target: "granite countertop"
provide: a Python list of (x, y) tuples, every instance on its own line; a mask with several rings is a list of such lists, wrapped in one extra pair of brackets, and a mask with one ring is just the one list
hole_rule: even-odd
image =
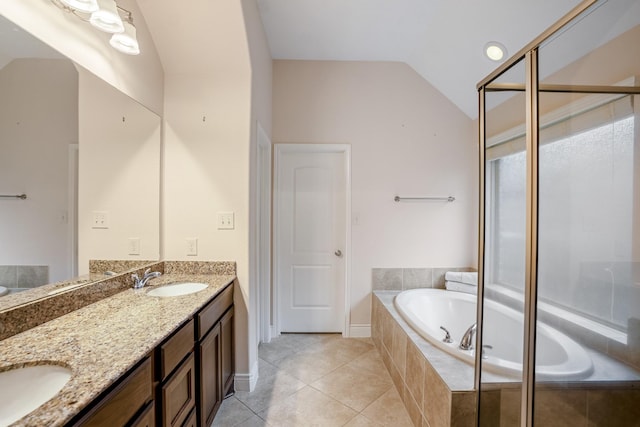
[[(52, 363), (69, 367), (72, 371), (71, 379), (55, 397), (12, 425), (19, 426), (31, 426), (36, 425), (59, 426), (70, 420), (102, 392), (158, 345), (186, 320), (190, 318), (222, 289), (235, 279), (235, 275), (193, 274), (171, 273), (152, 280), (145, 288), (138, 290), (129, 289), (28, 330), (0, 341), (0, 372), (20, 366)], [(188, 281), (208, 283), (208, 287), (202, 291), (183, 296), (163, 298), (146, 296), (149, 290), (165, 284)]]
[(19, 305), (29, 303), (40, 298), (44, 298), (56, 293), (64, 288), (76, 285), (81, 285), (109, 278), (103, 274), (90, 273), (67, 280), (49, 284), (29, 289), (25, 292), (21, 292), (10, 294), (0, 298), (0, 311), (6, 310)]

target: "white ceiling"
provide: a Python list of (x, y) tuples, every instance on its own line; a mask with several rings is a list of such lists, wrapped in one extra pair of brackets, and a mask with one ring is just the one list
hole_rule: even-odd
[[(483, 56), (483, 46), (490, 40), (500, 41), (512, 55), (578, 4), (580, 0), (280, 0), (257, 0), (273, 59), (284, 59), (374, 61), (404, 61), (440, 91), (470, 117), (475, 118), (478, 114), (476, 84), (499, 65)], [(146, 20), (166, 73), (214, 72), (225, 66), (234, 67), (236, 62), (243, 63), (246, 52), (237, 52), (237, 44), (229, 43), (230, 37), (241, 37), (241, 14), (238, 3), (206, 0), (191, 0), (188, 8), (173, 0), (136, 0), (143, 14), (135, 18)], [(592, 24), (570, 36), (563, 36), (564, 49), (554, 49), (559, 56), (543, 65), (567, 63), (576, 59), (593, 47), (640, 23), (640, 0), (616, 0), (604, 3)], [(14, 57), (61, 57), (58, 53), (0, 16), (0, 68)], [(552, 70), (540, 69), (545, 75)]]
[(498, 41), (507, 48), (509, 56), (515, 53), (578, 4), (579, 0), (328, 0), (257, 0), (273, 58), (278, 59), (387, 61), (404, 61), (439, 90), (472, 119), (478, 115), (476, 84), (499, 65), (483, 56), (483, 46), (490, 41)]

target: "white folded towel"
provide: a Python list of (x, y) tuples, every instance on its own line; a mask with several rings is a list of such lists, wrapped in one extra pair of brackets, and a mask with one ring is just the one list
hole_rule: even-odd
[(445, 273), (445, 281), (457, 282), (465, 284), (477, 286), (478, 281), (477, 278), (477, 272), (456, 272), (450, 271)]
[(477, 294), (477, 286), (453, 281), (445, 281), (445, 288), (449, 291), (454, 291), (467, 293), (472, 294)]

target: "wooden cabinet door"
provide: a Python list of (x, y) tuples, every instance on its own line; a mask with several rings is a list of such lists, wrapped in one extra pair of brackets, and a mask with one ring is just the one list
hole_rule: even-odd
[(234, 310), (233, 307), (220, 319), (221, 347), (221, 373), (222, 399), (232, 389), (234, 380), (234, 317)]
[(187, 419), (182, 426), (183, 427), (197, 427), (196, 414), (196, 410), (192, 410), (191, 414)]
[(143, 412), (138, 417), (131, 425), (131, 427), (155, 427), (156, 424), (155, 419), (155, 407), (154, 402), (151, 402)]
[(170, 378), (162, 387), (162, 405), (161, 409), (162, 415), (162, 425), (165, 427), (177, 427), (181, 426), (195, 406), (196, 399), (195, 392), (195, 384), (196, 380), (195, 365), (193, 353), (191, 353)]
[(210, 426), (217, 411), (222, 401), (221, 372), (220, 348), (221, 344), (220, 324), (216, 324), (199, 344), (198, 350), (199, 383), (200, 397), (199, 408), (200, 412), (199, 417), (201, 427), (206, 427)]

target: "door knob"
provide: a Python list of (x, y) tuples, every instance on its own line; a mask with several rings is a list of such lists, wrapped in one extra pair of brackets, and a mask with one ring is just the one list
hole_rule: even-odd
[(333, 253), (338, 257), (341, 257), (342, 255), (342, 254), (341, 250), (337, 250)]

